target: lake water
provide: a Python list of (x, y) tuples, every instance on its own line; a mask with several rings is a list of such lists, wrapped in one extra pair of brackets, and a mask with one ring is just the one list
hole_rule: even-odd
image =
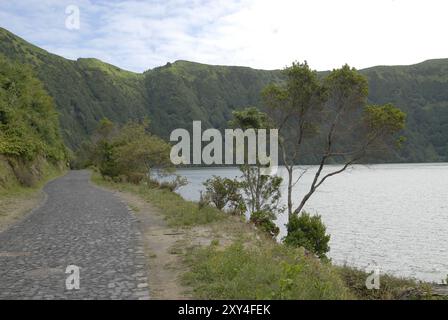
[[(308, 212), (320, 214), (331, 236), (331, 249), (329, 255), (335, 263), (352, 265), (360, 268), (375, 265), (383, 272), (429, 281), (439, 282), (448, 276), (448, 164), (388, 164), (365, 166), (356, 166), (341, 174), (327, 180), (309, 201), (305, 208)], [(240, 175), (237, 168), (208, 168), (204, 169), (181, 169), (178, 173), (188, 178), (189, 184), (178, 191), (184, 198), (195, 201), (199, 199), (199, 193), (203, 188), (202, 183), (213, 175), (232, 178)], [(309, 187), (315, 167), (303, 167), (309, 169), (297, 186), (293, 198), (298, 202)], [(279, 217), (276, 222), (284, 235), (287, 218), (286, 214)], [(285, 176), (285, 170), (281, 168), (279, 174)], [(333, 170), (339, 167), (335, 166), (326, 170)]]

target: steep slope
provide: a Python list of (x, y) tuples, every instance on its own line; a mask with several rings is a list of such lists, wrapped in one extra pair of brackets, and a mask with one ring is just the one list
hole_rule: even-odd
[(204, 127), (225, 128), (233, 110), (246, 106), (260, 104), (260, 92), (268, 83), (279, 81), (280, 71), (271, 71), (255, 70), (250, 68), (238, 67), (213, 66), (185, 61), (177, 61), (177, 62), (146, 72), (145, 83), (149, 99), (151, 119), (156, 132), (167, 137), (173, 128), (190, 128), (193, 120), (201, 120)]
[(46, 175), (51, 168), (66, 164), (66, 151), (60, 133), (58, 117), (53, 100), (44, 89), (42, 83), (38, 80), (29, 66), (13, 62), (0, 56), (0, 193), (18, 185), (34, 186), (37, 181)]
[(235, 108), (258, 103), (260, 90), (276, 78), (279, 72), (264, 71), (241, 67), (217, 67), (181, 61), (139, 74), (125, 71), (95, 59), (80, 59), (73, 61), (51, 54), (0, 28), (0, 53), (10, 58), (33, 65), (50, 94), (54, 97), (59, 110), (63, 137), (69, 147), (76, 148), (95, 127), (100, 118), (107, 117), (115, 122), (122, 123), (130, 119), (141, 119), (149, 115), (154, 133), (167, 137), (173, 128), (186, 127), (191, 126), (191, 120), (202, 120), (205, 126), (223, 127)]
[(380, 66), (362, 70), (369, 80), (369, 100), (374, 103), (380, 103), (392, 102), (408, 114), (407, 129), (405, 133), (408, 140), (400, 155), (402, 159), (421, 162), (426, 161), (448, 161), (448, 59), (441, 59), (437, 60), (429, 60), (412, 66)]
[(147, 113), (145, 109), (145, 94), (143, 84), (144, 75), (124, 71), (95, 59), (81, 59), (73, 61), (54, 55), (32, 45), (3, 29), (0, 29), (0, 52), (11, 59), (30, 64), (34, 67), (47, 90), (54, 99), (58, 109), (64, 139), (69, 147), (75, 147), (96, 127), (97, 121), (103, 117), (107, 117), (115, 121), (123, 119), (144, 117)]
[[(0, 27), (0, 53), (10, 58), (33, 65), (48, 91), (54, 97), (60, 116), (63, 138), (71, 148), (76, 148), (95, 127), (99, 119), (107, 117), (116, 122), (122, 123), (130, 119), (150, 118), (153, 132), (166, 138), (174, 128), (190, 128), (192, 120), (202, 120), (204, 127), (224, 128), (233, 110), (252, 105), (258, 105), (260, 100), (260, 90), (269, 83), (281, 81), (281, 72), (277, 70), (269, 71), (240, 67), (214, 66), (184, 61), (179, 61), (138, 74), (123, 70), (95, 59), (80, 59), (73, 61), (54, 55), (30, 44)], [(383, 66), (360, 70), (369, 78), (370, 92), (369, 99), (371, 103), (378, 103), (392, 102), (408, 113), (407, 142), (399, 153), (379, 160), (384, 161), (448, 161), (448, 59), (446, 60), (432, 60), (410, 66)]]

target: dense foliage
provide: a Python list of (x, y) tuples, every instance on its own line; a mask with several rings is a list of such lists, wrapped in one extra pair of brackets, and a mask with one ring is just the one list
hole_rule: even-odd
[(207, 201), (213, 204), (217, 209), (222, 210), (228, 207), (231, 213), (236, 214), (244, 214), (246, 210), (246, 206), (243, 198), (240, 191), (241, 183), (236, 180), (227, 178), (223, 178), (218, 176), (214, 176), (211, 178), (206, 180), (203, 184), (205, 188), (205, 194), (203, 194), (203, 201)]
[(38, 156), (42, 156), (48, 159), (56, 161), (63, 160), (65, 156), (65, 150), (59, 132), (59, 127), (57, 114), (55, 110), (52, 98), (47, 94), (39, 80), (35, 77), (29, 67), (12, 62), (0, 56), (0, 154), (11, 157), (15, 157), (27, 161), (32, 161)]
[[(102, 175), (116, 180), (127, 181), (138, 184), (144, 179), (148, 181), (152, 170), (165, 170), (171, 166), (169, 156), (170, 146), (160, 138), (152, 134), (148, 131), (149, 127), (149, 122), (145, 121), (141, 123), (131, 121), (120, 127), (107, 119), (102, 119), (99, 124), (97, 129), (91, 139), (81, 154), (88, 153), (88, 161), (85, 165), (92, 164), (96, 166)], [(171, 189), (168, 182), (167, 187)]]
[(300, 216), (295, 215), (291, 216), (287, 225), (287, 229), (288, 233), (284, 240), (284, 244), (295, 247), (302, 247), (317, 255), (319, 257), (323, 259), (330, 249), (329, 245), (330, 235), (326, 235), (326, 228), (319, 215), (312, 216), (306, 212), (302, 212)]
[[(232, 111), (259, 104), (261, 90), (270, 83), (280, 83), (284, 79), (279, 71), (266, 71), (240, 67), (213, 66), (183, 61), (179, 61), (139, 74), (128, 72), (94, 59), (66, 60), (33, 46), (5, 30), (0, 28), (0, 52), (13, 59), (32, 64), (55, 102), (60, 115), (63, 138), (70, 147), (78, 148), (84, 139), (94, 131), (99, 120), (106, 117), (117, 123), (123, 124), (132, 119), (143, 119), (147, 116), (153, 120), (152, 129), (155, 134), (165, 137), (175, 128), (190, 128), (192, 120), (201, 120), (204, 127), (223, 128), (232, 116)], [(392, 103), (408, 114), (407, 127), (404, 134), (407, 138), (401, 149), (388, 154), (378, 154), (369, 161), (442, 161), (448, 159), (448, 60), (433, 60), (412, 66), (392, 67), (376, 67), (360, 71), (369, 81), (369, 104), (379, 104)], [(319, 73), (319, 78), (327, 73)], [(311, 158), (307, 162), (317, 162)]]

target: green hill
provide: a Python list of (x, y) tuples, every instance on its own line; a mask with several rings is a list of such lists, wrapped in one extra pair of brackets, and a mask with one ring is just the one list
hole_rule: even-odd
[[(54, 99), (59, 112), (63, 138), (69, 147), (76, 148), (92, 132), (100, 118), (107, 117), (116, 123), (123, 123), (130, 119), (150, 118), (152, 130), (157, 134), (166, 138), (173, 129), (181, 127), (190, 128), (192, 120), (202, 120), (204, 127), (224, 128), (233, 110), (260, 103), (260, 90), (271, 82), (281, 81), (281, 72), (277, 70), (272, 71), (260, 70), (242, 67), (215, 66), (183, 61), (177, 61), (139, 74), (126, 71), (94, 59), (80, 59), (73, 61), (54, 55), (32, 45), (4, 29), (0, 29), (0, 53), (12, 59), (33, 65), (47, 90)], [(407, 142), (400, 153), (381, 160), (396, 161), (448, 161), (448, 60), (432, 60), (411, 66), (374, 67), (360, 71), (369, 78), (370, 90), (369, 100), (373, 103), (392, 102), (408, 113)]]
[(392, 102), (408, 114), (407, 129), (405, 133), (408, 140), (407, 144), (400, 154), (403, 160), (422, 162), (439, 161), (448, 161), (448, 59), (441, 59), (437, 60), (429, 60), (412, 66), (383, 66), (366, 69), (361, 71), (369, 78), (369, 101), (376, 103)]

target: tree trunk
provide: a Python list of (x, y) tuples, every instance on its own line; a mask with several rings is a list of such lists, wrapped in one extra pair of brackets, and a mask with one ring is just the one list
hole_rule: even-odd
[(292, 191), (293, 185), (292, 187), (293, 181), (293, 172), (292, 167), (288, 166), (286, 166), (288, 173), (288, 200), (287, 198), (288, 204), (288, 216), (289, 218), (292, 214)]

